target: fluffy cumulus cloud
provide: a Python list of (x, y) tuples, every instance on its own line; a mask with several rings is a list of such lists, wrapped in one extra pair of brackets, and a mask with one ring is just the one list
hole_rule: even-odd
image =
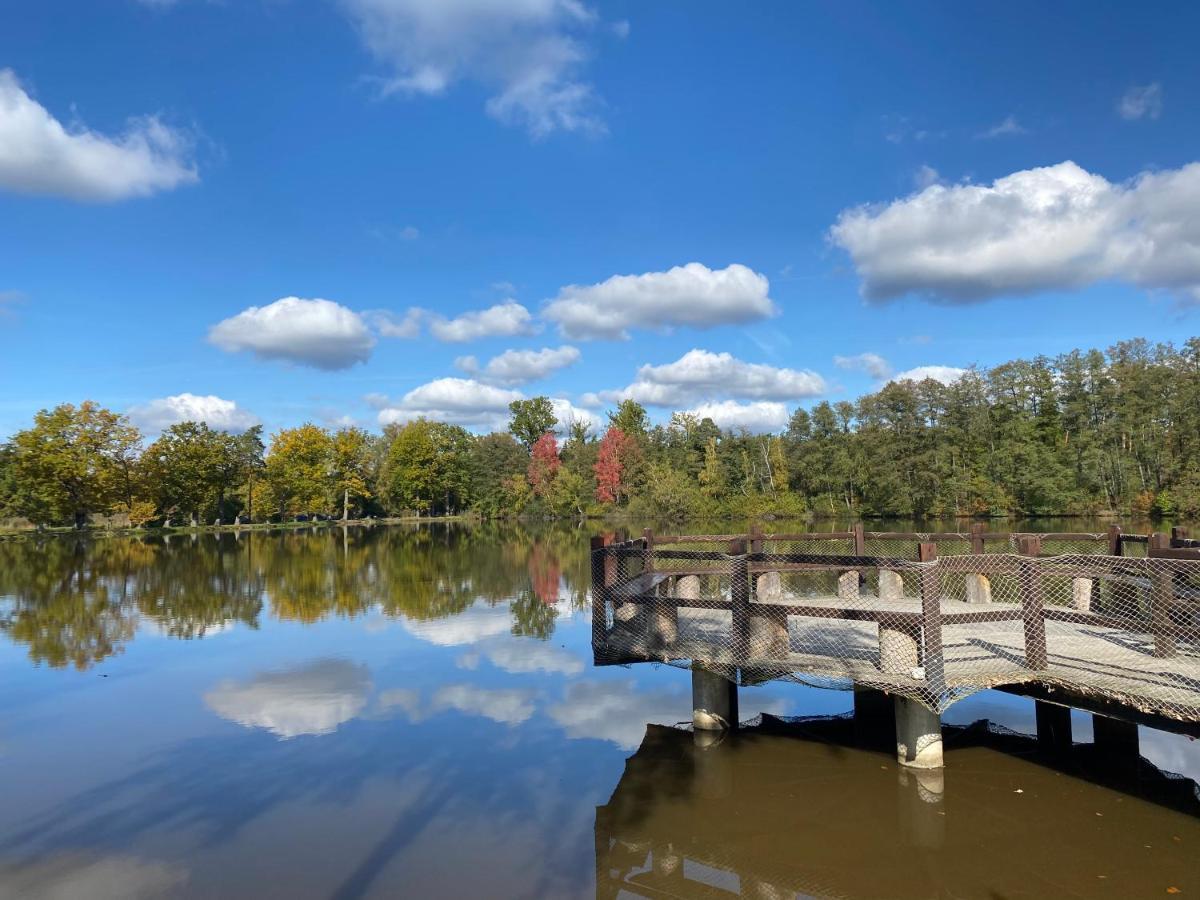
[(1113, 183), (1068, 161), (1054, 166), (1020, 171), (987, 184), (936, 185), (887, 205), (845, 210), (831, 230), (832, 241), (847, 252), (862, 280), (862, 293), (870, 301), (883, 301), (911, 293), (946, 303), (974, 302), (1005, 295), (1077, 288), (1103, 280), (1121, 280), (1143, 288), (1168, 291), (1184, 301), (1200, 302), (1200, 188), (1200, 163), (1142, 174), (1128, 182)]
[[(509, 405), (516, 400), (526, 399), (526, 395), (518, 391), (475, 380), (451, 377), (438, 379), (415, 388), (396, 401), (380, 395), (369, 395), (366, 401), (378, 410), (378, 420), (381, 425), (406, 422), (421, 418), (445, 422), (480, 431), (505, 430), (510, 414)], [(596, 428), (601, 421), (593, 412), (576, 407), (564, 398), (550, 398), (561, 430), (565, 430), (572, 421), (583, 421)]]
[(148, 195), (198, 181), (198, 172), (191, 158), (191, 141), (184, 132), (165, 126), (157, 117), (147, 116), (131, 120), (122, 134), (104, 135), (77, 124), (66, 127), (26, 92), (11, 69), (1, 69), (0, 74), (0, 187), (24, 193), (57, 195), (84, 201), (111, 201)]
[(376, 341), (361, 315), (330, 300), (287, 297), (262, 307), (251, 307), (213, 326), (209, 333), (209, 341), (228, 352), (247, 351), (262, 359), (283, 361), (328, 370), (344, 369), (367, 360)]
[(187, 421), (202, 422), (217, 430), (239, 433), (260, 423), (257, 416), (239, 407), (235, 402), (212, 395), (197, 395), (189, 393), (183, 393), (149, 401), (132, 407), (128, 411), (129, 419), (146, 433), (159, 432), (172, 425)]
[(636, 381), (622, 390), (602, 392), (596, 396), (603, 402), (614, 403), (629, 398), (646, 405), (674, 407), (713, 397), (727, 397), (756, 400), (794, 400), (816, 396), (827, 390), (825, 380), (815, 372), (774, 367), (766, 364), (750, 363), (734, 357), (726, 352), (718, 353), (694, 348), (675, 362), (657, 366), (645, 365), (639, 368)]
[(295, 669), (264, 673), (244, 682), (225, 681), (204, 696), (205, 704), (220, 716), (243, 726), (264, 729), (285, 739), (303, 735), (331, 734), (341, 724), (359, 715), (365, 707), (371, 683), (367, 668), (342, 660), (321, 660)]
[(942, 365), (927, 365), (913, 368), (895, 374), (888, 380), (897, 382), (902, 381), (910, 381), (919, 382), (929, 379), (948, 385), (960, 380), (968, 371), (968, 369)]
[(536, 329), (529, 311), (522, 305), (511, 300), (482, 310), (472, 311), (451, 319), (433, 315), (429, 322), (430, 333), (438, 340), (446, 342), (466, 342), (489, 337), (524, 335), (535, 333)]
[(1161, 115), (1163, 104), (1163, 94), (1161, 84), (1156, 82), (1147, 85), (1137, 86), (1131, 86), (1119, 99), (1117, 105), (1117, 111), (1120, 117), (1128, 121), (1132, 121), (1145, 118), (1156, 119)]
[(561, 434), (566, 434), (573, 423), (582, 422), (594, 430), (598, 430), (602, 424), (602, 420), (597, 414), (590, 410), (576, 406), (566, 399), (558, 397), (549, 398), (557, 421), (557, 431)]
[(579, 76), (589, 54), (585, 39), (597, 20), (595, 12), (576, 0), (341, 0), (370, 52), (390, 71), (381, 83), (386, 94), (438, 96), (460, 81), (474, 81), (494, 92), (486, 104), (487, 113), (502, 122), (524, 126), (536, 138), (557, 131), (603, 132), (604, 126), (596, 111), (598, 103), (592, 87)]
[(850, 371), (858, 371), (863, 372), (877, 379), (886, 379), (891, 373), (891, 367), (887, 360), (878, 354), (871, 352), (866, 352), (851, 356), (834, 356), (834, 362), (839, 368)]
[(381, 425), (411, 421), (420, 417), (473, 428), (490, 429), (503, 428), (509, 415), (509, 404), (525, 397), (520, 392), (482, 383), (476, 380), (450, 377), (438, 379), (411, 390), (395, 403), (386, 402), (380, 405), (378, 419)]
[(760, 320), (777, 314), (777, 307), (768, 295), (769, 283), (766, 277), (743, 265), (733, 264), (723, 269), (713, 270), (696, 261), (664, 272), (614, 276), (598, 284), (565, 286), (544, 309), (544, 317), (555, 322), (566, 337), (574, 339), (626, 339), (631, 328), (663, 330), (681, 326), (702, 328)]
[(568, 344), (557, 348), (544, 348), (540, 350), (508, 350), (490, 360), (481, 368), (474, 356), (461, 357), (455, 361), (459, 369), (483, 381), (511, 386), (544, 379), (558, 371), (576, 363), (580, 358), (580, 350)]
[(789, 420), (789, 413), (786, 405), (781, 402), (760, 401), (748, 403), (727, 400), (718, 402), (700, 404), (686, 411), (699, 419), (710, 418), (721, 428), (736, 429), (744, 429), (753, 433), (773, 433), (781, 431), (786, 428)]

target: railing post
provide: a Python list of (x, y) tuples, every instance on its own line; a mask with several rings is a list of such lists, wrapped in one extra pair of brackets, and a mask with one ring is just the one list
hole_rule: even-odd
[[(1170, 610), (1174, 594), (1174, 573), (1169, 571), (1170, 563), (1163, 560), (1163, 568), (1168, 570), (1160, 573), (1155, 573), (1151, 562), (1151, 600), (1150, 611), (1151, 627), (1154, 643), (1153, 656), (1158, 657), (1171, 657), (1177, 654), (1170, 615)], [(1169, 549), (1171, 541), (1165, 534), (1155, 533), (1150, 536), (1148, 547), (1148, 555), (1153, 556), (1154, 551)]]
[(1043, 613), (1043, 592), (1041, 579), (1036, 558), (1041, 553), (1041, 539), (1036, 536), (1024, 536), (1018, 540), (1018, 551), (1021, 556), (1030, 558), (1019, 561), (1019, 581), (1021, 593), (1021, 605), (1027, 665), (1030, 669), (1041, 670), (1047, 668), (1047, 650), (1045, 620)]
[(1183, 547), (1188, 539), (1188, 529), (1182, 527), (1176, 526), (1171, 528), (1171, 539), (1170, 543), (1171, 547)]
[(970, 531), (971, 551), (973, 555), (980, 555), (985, 552), (983, 532), (984, 534), (984, 524), (980, 522), (973, 522), (970, 527)]
[(945, 686), (942, 635), (941, 601), (942, 597), (941, 575), (938, 569), (936, 543), (923, 542), (918, 545), (918, 561), (929, 564), (920, 571), (920, 586), (922, 617), (922, 626), (924, 634), (924, 652), (923, 663), (926, 681), (931, 692), (941, 693)]
[(1109, 555), (1114, 556), (1122, 556), (1122, 531), (1121, 526), (1117, 524), (1109, 525), (1108, 532), (1108, 542), (1109, 546), (1108, 551)]
[(607, 628), (606, 604), (608, 591), (615, 568), (606, 549), (612, 538), (606, 535), (598, 535), (591, 537), (592, 616), (592, 640), (593, 650), (597, 650), (604, 644)]
[(731, 557), (731, 593), (732, 633), (735, 645), (735, 654), (741, 653), (748, 656), (748, 646), (750, 627), (750, 583), (748, 561), (746, 555), (747, 543), (743, 538), (729, 542), (728, 552)]
[[(859, 570), (850, 570), (843, 573), (838, 580), (838, 596), (843, 599), (854, 600), (859, 599), (863, 576)], [(851, 528), (853, 547), (852, 555), (860, 557), (865, 556), (865, 533), (862, 523), (855, 523)]]

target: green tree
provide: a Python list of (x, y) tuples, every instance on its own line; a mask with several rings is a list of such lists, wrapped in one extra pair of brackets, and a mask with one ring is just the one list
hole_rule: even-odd
[(545, 395), (529, 399), (512, 401), (509, 406), (510, 414), (509, 432), (520, 441), (528, 452), (542, 435), (554, 429), (557, 422), (551, 401)]
[(281, 516), (305, 514), (329, 514), (332, 509), (334, 474), (333, 440), (327, 431), (310, 422), (296, 428), (284, 429), (273, 435), (270, 448), (265, 460), (265, 474)]
[(342, 428), (332, 437), (333, 483), (336, 493), (340, 496), (343, 521), (350, 518), (351, 500), (360, 505), (371, 497), (372, 466), (374, 458), (370, 435), (361, 428)]
[(141, 435), (124, 417), (88, 400), (78, 406), (66, 404), (36, 413), (32, 428), (17, 432), (11, 440), (11, 496), (9, 502), (16, 512), (39, 524), (69, 520), (77, 527), (83, 527), (90, 513), (107, 511), (116, 504), (134, 500), (135, 482), (133, 473), (141, 443)]

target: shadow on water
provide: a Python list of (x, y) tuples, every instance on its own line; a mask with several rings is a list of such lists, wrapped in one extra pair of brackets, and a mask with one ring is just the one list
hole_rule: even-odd
[(1041, 750), (1036, 739), (981, 721), (965, 727), (946, 727), (947, 763), (945, 770), (908, 771), (878, 749), (880, 734), (864, 735), (851, 716), (785, 720), (764, 714), (754, 726), (721, 736), (651, 725), (607, 803), (597, 808), (595, 826), (597, 897), (636, 896), (822, 896), (866, 898), (946, 897), (1153, 896), (1200, 890), (1200, 794), (1194, 781), (1162, 772), (1142, 758), (1132, 767), (1114, 767), (1098, 747), (1082, 743), (1056, 753)]

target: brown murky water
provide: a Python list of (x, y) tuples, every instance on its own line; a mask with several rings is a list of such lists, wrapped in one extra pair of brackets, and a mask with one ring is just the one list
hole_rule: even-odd
[(1077, 750), (1069, 759), (1044, 760), (1021, 734), (1033, 731), (1032, 701), (989, 691), (960, 702), (945, 717), (960, 726), (984, 718), (1002, 727), (950, 732), (945, 777), (906, 774), (839, 718), (786, 726), (771, 717), (831, 716), (850, 710), (850, 696), (786, 683), (742, 690), (741, 714), (765, 724), (710, 746), (671, 726), (691, 715), (688, 673), (668, 667), (591, 667), (586, 530), (433, 527), (86, 541), (0, 542), (0, 898), (12, 897), (722, 897), (915, 897), (1200, 896), (1200, 807), (1194, 782), (1157, 771), (1200, 777), (1200, 744), (1141, 728), (1142, 764), (1117, 766), (1090, 757), (1090, 716), (1075, 715)]

